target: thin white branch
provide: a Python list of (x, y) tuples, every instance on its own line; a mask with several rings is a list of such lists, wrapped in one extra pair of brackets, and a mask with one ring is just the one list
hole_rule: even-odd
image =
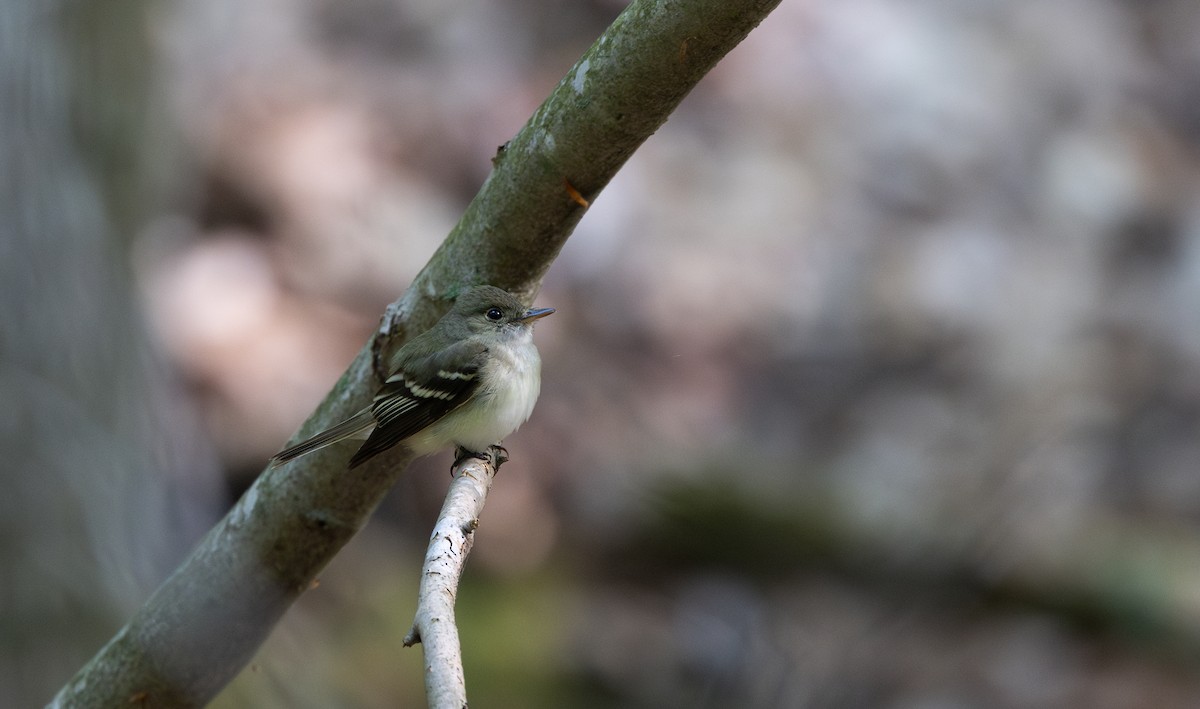
[(494, 446), (488, 450), (489, 461), (467, 456), (457, 461), (444, 504), (431, 535), (423, 568), (414, 623), (403, 644), (407, 647), (419, 642), (424, 646), (427, 702), (430, 709), (465, 709), (467, 702), (460, 644), (454, 613), (459, 581), (474, 539), (474, 532), (498, 467), (507, 459), (503, 449)]

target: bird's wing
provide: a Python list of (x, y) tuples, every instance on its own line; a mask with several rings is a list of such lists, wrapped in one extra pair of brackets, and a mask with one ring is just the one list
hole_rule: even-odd
[(480, 371), (486, 358), (486, 346), (470, 340), (462, 341), (428, 356), (402, 365), (383, 385), (370, 408), (377, 425), (368, 439), (351, 459), (349, 467), (354, 467), (431, 425), (472, 398), (479, 386)]

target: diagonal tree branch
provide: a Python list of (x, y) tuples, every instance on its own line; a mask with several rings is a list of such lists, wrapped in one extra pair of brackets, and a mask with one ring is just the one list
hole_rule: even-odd
[[(522, 130), (497, 153), (493, 171), (455, 228), (403, 297), (387, 309), (378, 330), (293, 440), (345, 419), (367, 404), (397, 350), (409, 336), (432, 325), (464, 284), (491, 283), (532, 299), (545, 273), (586, 208), (640, 144), (658, 129), (693, 86), (776, 6), (780, 0), (638, 0), (630, 5), (573, 67)], [(202, 706), (239, 672), (292, 602), (309, 587), (317, 574), (362, 526), (408, 462), (408, 453), (398, 448), (353, 471), (345, 470), (350, 448), (335, 446), (288, 465), (267, 470), (133, 617), (55, 697), (55, 706)]]

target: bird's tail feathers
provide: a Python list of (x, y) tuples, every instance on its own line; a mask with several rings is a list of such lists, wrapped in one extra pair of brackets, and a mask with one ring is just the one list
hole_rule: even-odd
[(366, 408), (349, 419), (315, 435), (280, 452), (271, 459), (271, 467), (277, 466), (345, 439), (353, 437), (375, 426), (376, 422), (370, 409)]

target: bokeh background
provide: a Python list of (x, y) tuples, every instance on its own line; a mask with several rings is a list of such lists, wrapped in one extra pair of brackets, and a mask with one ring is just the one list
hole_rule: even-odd
[[(458, 605), (470, 696), (474, 707), (1200, 707), (1200, 5), (1193, 0), (787, 0), (705, 80), (595, 201), (549, 274), (537, 302), (560, 310), (537, 328), (544, 364), (543, 396), (532, 420), (506, 443), (511, 453), (487, 506)], [(11, 0), (0, 8), (0, 705), (43, 703), (108, 638), (247, 485), (314, 406), (434, 250), (487, 174), (489, 160), (622, 7), (616, 0), (113, 0)], [(290, 614), (215, 707), (393, 707), (423, 703), (420, 649), (404, 649), (425, 541), (447, 482), (447, 455), (420, 462)]]

